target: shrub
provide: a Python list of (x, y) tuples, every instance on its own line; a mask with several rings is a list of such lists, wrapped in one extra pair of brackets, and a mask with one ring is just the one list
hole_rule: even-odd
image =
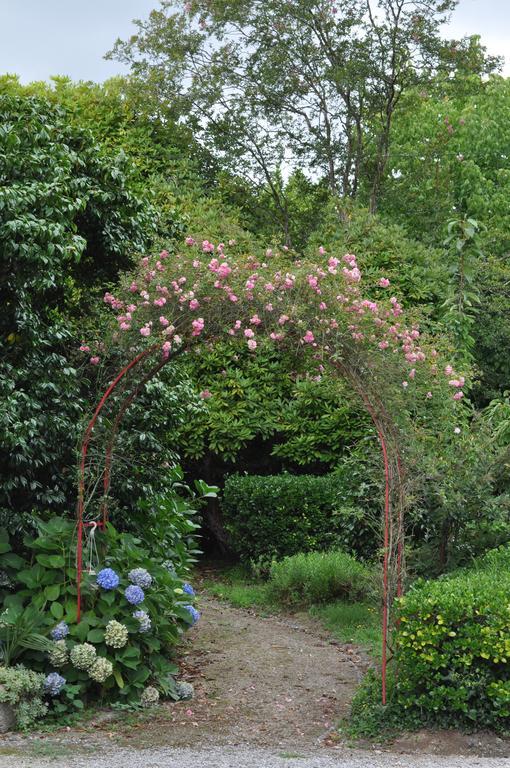
[(313, 552), (294, 555), (272, 565), (268, 586), (269, 594), (277, 601), (289, 604), (311, 604), (328, 602), (337, 599), (353, 601), (366, 597), (371, 592), (373, 582), (371, 569), (357, 561), (349, 555), (341, 551), (331, 551), (326, 553)]
[(338, 547), (366, 557), (374, 553), (377, 546), (375, 528), (371, 525), (370, 516), (350, 497), (354, 489), (348, 489), (348, 478), (335, 474), (320, 476), (283, 474), (275, 476), (231, 476), (226, 480), (222, 504), (226, 527), (234, 550), (245, 562), (262, 558), (280, 558), (298, 553)]
[(397, 705), (404, 711), (419, 711), (425, 721), (447, 725), (487, 727), (499, 729), (509, 725), (510, 709), (510, 549), (502, 549), (491, 553), (476, 563), (475, 567), (435, 581), (417, 583), (401, 601), (397, 634), (397, 661), (399, 673), (396, 688)]
[(12, 705), (18, 728), (24, 730), (33, 725), (36, 720), (44, 716), (47, 711), (47, 706), (42, 699), (45, 683), (45, 676), (32, 671), (21, 665), (13, 667), (0, 667), (0, 702)]
[(134, 194), (129, 170), (123, 157), (106, 156), (89, 133), (72, 126), (65, 112), (42, 99), (0, 95), (0, 271), (2, 275), (0, 287), (0, 497), (0, 520), (14, 531), (24, 523), (29, 528), (31, 508), (63, 511), (72, 507), (76, 439), (81, 429), (80, 418), (85, 405), (87, 382), (76, 370), (70, 350), (78, 347), (83, 325), (82, 314), (90, 310), (97, 287), (116, 278), (129, 264), (129, 248), (143, 248), (152, 229), (152, 208)]
[[(50, 674), (50, 690), (56, 690), (57, 672), (64, 680), (52, 702), (52, 711), (58, 715), (71, 708), (82, 708), (87, 701), (124, 699), (129, 702), (138, 702), (144, 688), (152, 683), (166, 696), (175, 696), (173, 675), (178, 671), (172, 660), (173, 648), (185, 630), (196, 621), (198, 614), (193, 606), (194, 596), (184, 580), (189, 563), (179, 539), (177, 524), (172, 531), (174, 549), (164, 555), (172, 555), (172, 561), (165, 563), (130, 533), (120, 533), (110, 524), (104, 534), (96, 530), (95, 537), (100, 559), (82, 575), (82, 619), (76, 623), (76, 546), (74, 524), (62, 518), (55, 518), (47, 522), (38, 521), (38, 536), (24, 539), (29, 556), (26, 560), (8, 550), (11, 546), (5, 533), (0, 538), (0, 568), (5, 574), (2, 609), (9, 618), (9, 626), (36, 629), (38, 634), (26, 643), (26, 633), (18, 643), (17, 655), (30, 669)], [(95, 544), (86, 541), (85, 552), (94, 552)], [(49, 634), (53, 641), (49, 650), (44, 643)], [(28, 607), (36, 613), (35, 617), (27, 616)], [(193, 538), (191, 529), (185, 532)]]

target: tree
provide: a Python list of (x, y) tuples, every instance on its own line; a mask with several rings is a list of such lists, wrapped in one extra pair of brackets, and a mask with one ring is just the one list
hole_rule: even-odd
[(29, 509), (64, 509), (72, 497), (74, 448), (86, 395), (86, 383), (76, 369), (70, 350), (79, 344), (84, 316), (97, 301), (97, 285), (111, 282), (129, 265), (128, 248), (143, 249), (151, 230), (151, 209), (131, 191), (124, 156), (105, 155), (89, 133), (72, 127), (64, 111), (40, 99), (0, 95), (0, 300), (2, 308), (0, 319), (0, 513), (14, 528)]
[(232, 173), (243, 176), (255, 187), (263, 184), (271, 193), (284, 236), (289, 244), (289, 213), (285, 185), (278, 181), (282, 169), (303, 168), (310, 175), (324, 177), (333, 195), (357, 197), (362, 191), (375, 212), (386, 171), (394, 113), (407, 89), (430, 82), (439, 72), (445, 77), (459, 65), (486, 68), (489, 62), (466, 60), (467, 42), (447, 44), (440, 36), (440, 26), (456, 5), (456, 0), (349, 0), (335, 7), (325, 0), (211, 0), (194, 0), (184, 3), (167, 1), (144, 22), (137, 22), (138, 33), (125, 42), (119, 40), (109, 55), (131, 65), (133, 77), (145, 83), (157, 103), (171, 103), (194, 128), (200, 138)]

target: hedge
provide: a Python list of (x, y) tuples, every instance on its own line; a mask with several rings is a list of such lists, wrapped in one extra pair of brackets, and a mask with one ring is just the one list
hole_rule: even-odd
[(399, 609), (400, 622), (397, 633), (397, 652), (398, 680), (395, 691), (398, 705), (404, 710), (421, 712), (423, 719), (442, 724), (498, 728), (509, 728), (510, 721), (510, 548), (504, 548), (490, 553), (472, 568), (430, 582), (418, 582), (402, 600)]
[[(245, 561), (274, 558), (279, 559), (296, 553), (338, 548), (365, 558), (374, 554), (378, 545), (376, 528), (363, 508), (349, 503), (348, 492), (340, 476), (332, 474), (321, 476), (280, 474), (275, 476), (247, 476), (233, 475), (226, 480), (222, 503), (225, 526), (230, 538), (232, 549)], [(379, 515), (377, 502), (374, 514)]]

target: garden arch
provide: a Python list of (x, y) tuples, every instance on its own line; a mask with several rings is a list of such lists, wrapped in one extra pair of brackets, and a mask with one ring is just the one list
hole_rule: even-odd
[[(384, 502), (382, 556), (382, 700), (386, 704), (386, 680), (389, 646), (389, 627), (393, 600), (403, 591), (405, 486), (400, 434), (391, 405), (386, 402), (382, 382), (388, 378), (397, 390), (407, 392), (409, 381), (401, 379), (402, 374), (414, 382), (417, 369), (408, 367), (427, 361), (417, 327), (408, 328), (398, 319), (403, 311), (395, 296), (385, 303), (362, 298), (360, 287), (361, 274), (353, 254), (346, 254), (342, 260), (330, 256), (324, 265), (286, 261), (287, 272), (270, 263), (274, 254), (268, 249), (265, 262), (244, 258), (236, 264), (226, 258), (223, 243), (216, 246), (217, 257), (210, 255), (216, 248), (206, 240), (199, 244), (187, 237), (188, 256), (178, 255), (171, 260), (165, 250), (151, 260), (144, 256), (130, 284), (123, 287), (127, 298), (121, 299), (106, 293), (105, 300), (117, 314), (117, 328), (111, 338), (130, 359), (112, 378), (85, 429), (80, 452), (77, 515), (77, 621), (81, 615), (81, 588), (83, 569), (83, 544), (87, 529), (104, 528), (107, 523), (113, 449), (122, 419), (132, 402), (154, 376), (178, 355), (203, 342), (212, 343), (227, 334), (238, 344), (240, 338), (254, 353), (263, 332), (273, 343), (290, 345), (299, 354), (305, 354), (323, 370), (326, 365), (356, 391), (373, 423), (379, 440), (384, 472)], [(102, 489), (100, 503), (91, 516), (88, 512), (92, 499), (86, 497), (87, 460), (94, 429), (104, 409), (113, 399), (117, 407), (106, 444), (99, 479)], [(436, 355), (434, 349), (429, 356), (431, 372), (438, 383)], [(461, 399), (463, 381), (456, 380), (455, 400)], [(390, 282), (380, 277), (378, 287), (385, 290)], [(99, 353), (89, 358), (92, 365), (100, 363)], [(382, 375), (373, 377), (383, 359)], [(136, 304), (128, 297), (135, 294), (141, 298)], [(114, 400), (121, 388), (125, 387), (119, 402)], [(454, 375), (450, 366), (446, 366), (447, 376)], [(80, 350), (89, 353), (91, 347), (83, 345)], [(148, 339), (147, 347), (139, 345)], [(129, 377), (134, 380), (126, 387)]]

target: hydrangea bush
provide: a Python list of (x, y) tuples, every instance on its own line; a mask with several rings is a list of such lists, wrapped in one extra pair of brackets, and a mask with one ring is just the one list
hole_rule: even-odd
[(0, 667), (0, 703), (10, 704), (13, 709), (17, 726), (23, 730), (28, 729), (39, 719), (45, 716), (47, 712), (47, 705), (43, 700), (44, 693), (48, 692), (51, 696), (56, 689), (61, 687), (57, 682), (58, 675), (50, 680), (48, 691), (47, 684), (47, 678), (42, 674), (26, 668), (22, 665), (17, 665), (13, 667)]
[[(198, 612), (192, 604), (195, 595), (183, 590), (183, 584), (188, 584), (175, 568), (181, 569), (179, 561), (175, 561), (171, 570), (143, 547), (139, 539), (128, 533), (119, 533), (111, 524), (103, 534), (96, 533), (100, 562), (84, 575), (83, 592), (84, 608), (80, 622), (76, 623), (75, 552), (72, 546), (62, 555), (62, 542), (73, 542), (74, 524), (69, 521), (57, 519), (39, 524), (39, 536), (29, 543), (35, 555), (32, 563), (10, 553), (0, 554), (0, 568), (6, 567), (12, 589), (3, 600), (21, 605), (33, 603), (43, 617), (43, 631), (51, 640), (48, 651), (24, 649), (22, 661), (39, 675), (40, 701), (45, 696), (51, 710), (60, 716), (71, 708), (80, 709), (89, 702), (124, 700), (139, 703), (144, 690), (155, 688), (160, 695), (177, 698), (174, 677), (178, 670), (173, 660), (173, 648), (180, 637), (197, 619)], [(24, 723), (32, 716), (25, 706)]]

